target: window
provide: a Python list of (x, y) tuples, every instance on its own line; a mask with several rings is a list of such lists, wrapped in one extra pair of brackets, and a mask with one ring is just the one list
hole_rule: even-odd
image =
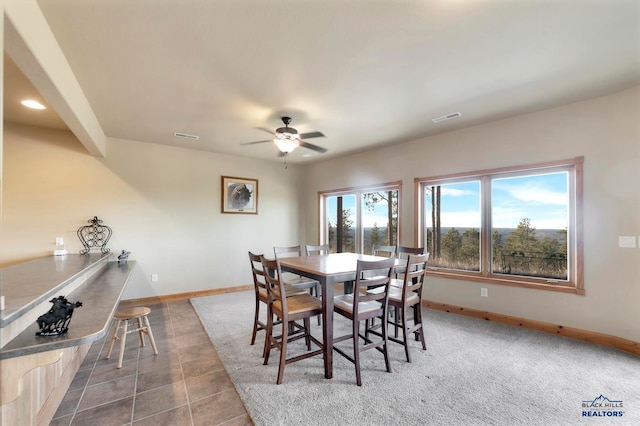
[(373, 245), (398, 245), (398, 214), (400, 182), (393, 182), (370, 187), (345, 189), (320, 192), (321, 244), (329, 244), (331, 252), (350, 252), (370, 254)]
[(582, 167), (583, 157), (570, 160), (526, 166), (481, 171), (448, 176), (416, 179), (419, 210), (419, 239), (430, 253), (430, 274), (439, 276), (584, 294), (582, 275)]

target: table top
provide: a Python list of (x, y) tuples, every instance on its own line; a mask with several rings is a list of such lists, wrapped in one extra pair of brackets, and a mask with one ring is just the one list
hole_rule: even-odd
[[(333, 253), (326, 255), (320, 255), (280, 258), (279, 260), (281, 265), (301, 271), (327, 277), (334, 275), (340, 275), (350, 273), (355, 273), (358, 260), (369, 261), (375, 261), (386, 260), (384, 257), (353, 253)], [(403, 264), (404, 260), (396, 259), (396, 266)]]

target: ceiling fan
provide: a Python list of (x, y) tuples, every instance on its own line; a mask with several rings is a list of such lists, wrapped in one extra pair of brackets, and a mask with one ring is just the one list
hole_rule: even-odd
[(292, 118), (286, 116), (281, 118), (285, 126), (277, 128), (274, 132), (264, 128), (258, 128), (274, 135), (273, 139), (244, 143), (240, 145), (250, 145), (268, 142), (273, 142), (278, 148), (280, 152), (279, 156), (285, 156), (293, 151), (296, 147), (301, 147), (313, 150), (322, 153), (327, 152), (327, 149), (307, 142), (304, 139), (319, 137), (324, 137), (324, 134), (320, 132), (312, 132), (299, 134), (295, 128), (289, 127)]

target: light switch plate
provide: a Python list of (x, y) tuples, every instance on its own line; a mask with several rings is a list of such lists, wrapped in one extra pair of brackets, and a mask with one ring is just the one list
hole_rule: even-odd
[(636, 237), (634, 236), (620, 236), (618, 237), (619, 241), (619, 247), (622, 248), (636, 248)]

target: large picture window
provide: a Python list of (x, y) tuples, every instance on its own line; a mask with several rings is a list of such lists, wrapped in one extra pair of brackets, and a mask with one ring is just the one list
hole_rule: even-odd
[(371, 254), (373, 245), (397, 245), (399, 240), (398, 233), (398, 214), (400, 182), (393, 182), (370, 187), (344, 189), (320, 192), (320, 206), (321, 244), (329, 244), (331, 253), (348, 252)]
[(419, 210), (419, 239), (430, 253), (430, 274), (447, 277), (540, 288), (584, 294), (582, 276), (582, 182), (582, 157), (565, 161), (473, 172), (456, 175), (422, 178), (416, 179)]

